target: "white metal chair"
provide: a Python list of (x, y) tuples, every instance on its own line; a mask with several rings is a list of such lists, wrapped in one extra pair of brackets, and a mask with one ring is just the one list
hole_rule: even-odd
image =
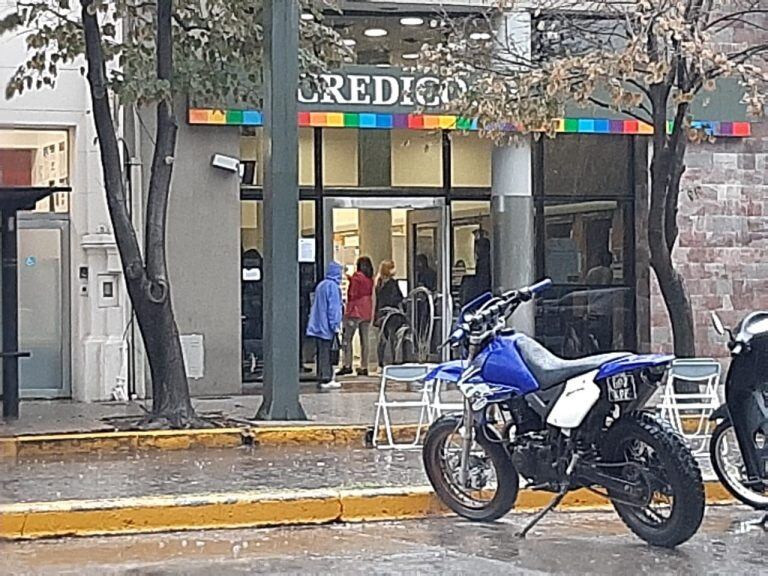
[(445, 402), (442, 398), (442, 393), (449, 384), (458, 382), (465, 365), (464, 361), (455, 360), (441, 365), (434, 378), (426, 383), (429, 395), (429, 413), (428, 415), (430, 423), (437, 419), (445, 412), (457, 412), (462, 411), (464, 407), (463, 402)]
[[(405, 384), (410, 387), (417, 383), (424, 383), (425, 377), (434, 366), (427, 364), (404, 364), (383, 366), (379, 393), (376, 405), (376, 413), (372, 437), (372, 445), (377, 448), (400, 449), (414, 449), (420, 446), (422, 428), (431, 422), (431, 386), (423, 385), (418, 391), (418, 399), (408, 400), (394, 400), (388, 397), (387, 385), (396, 383)], [(407, 408), (420, 410), (415, 439), (409, 443), (397, 443), (394, 437), (390, 412), (391, 408), (401, 409)], [(385, 443), (380, 442), (379, 437), (382, 425), (385, 433)]]
[[(709, 417), (720, 405), (718, 390), (721, 372), (721, 364), (714, 359), (702, 358), (682, 359), (674, 361), (668, 373), (659, 408), (662, 416), (686, 439), (694, 455), (699, 456), (708, 451), (709, 429)], [(696, 392), (675, 392), (675, 382), (696, 384), (698, 389)], [(689, 423), (686, 427), (685, 422)]]

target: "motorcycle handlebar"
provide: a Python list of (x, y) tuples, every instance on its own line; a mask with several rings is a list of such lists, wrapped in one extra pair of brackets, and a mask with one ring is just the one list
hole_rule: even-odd
[(528, 290), (535, 296), (539, 295), (549, 289), (552, 285), (552, 279), (546, 278), (539, 282), (529, 287)]
[[(463, 324), (454, 334), (459, 338), (466, 336), (467, 329), (472, 329), (487, 325), (492, 321), (498, 320), (502, 315), (506, 316), (513, 310), (515, 306), (523, 302), (526, 302), (545, 291), (552, 285), (552, 280), (547, 278), (531, 286), (518, 290), (510, 291), (502, 295), (497, 303), (490, 306), (466, 317)], [(453, 337), (450, 339), (455, 341)]]

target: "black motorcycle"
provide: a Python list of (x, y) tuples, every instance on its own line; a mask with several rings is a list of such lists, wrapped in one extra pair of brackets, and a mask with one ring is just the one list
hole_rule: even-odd
[(726, 403), (713, 413), (709, 420), (719, 422), (710, 440), (710, 453), (712, 465), (719, 480), (736, 499), (756, 509), (768, 511), (768, 312), (758, 312), (747, 315), (734, 330), (727, 329), (716, 314), (712, 313), (713, 326), (720, 335), (728, 334), (732, 359), (725, 386)]

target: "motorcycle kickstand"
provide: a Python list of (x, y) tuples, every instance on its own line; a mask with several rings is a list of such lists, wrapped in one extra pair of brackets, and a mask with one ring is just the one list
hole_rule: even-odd
[(578, 460), (578, 455), (574, 454), (566, 472), (566, 478), (558, 492), (548, 505), (539, 512), (517, 535), (521, 539), (525, 538), (532, 528), (537, 524), (550, 512), (559, 505), (567, 493), (570, 485), (570, 478), (574, 468)]
[(517, 535), (521, 539), (525, 538), (529, 531), (537, 524), (551, 511), (558, 506), (568, 492), (568, 484), (563, 484), (560, 490), (548, 505), (539, 512)]

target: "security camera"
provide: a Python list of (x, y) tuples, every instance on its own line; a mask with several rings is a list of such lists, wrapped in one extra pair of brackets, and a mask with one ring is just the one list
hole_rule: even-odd
[(215, 154), (211, 162), (212, 166), (224, 170), (235, 173), (239, 172), (240, 167), (240, 163), (239, 159), (220, 154)]

